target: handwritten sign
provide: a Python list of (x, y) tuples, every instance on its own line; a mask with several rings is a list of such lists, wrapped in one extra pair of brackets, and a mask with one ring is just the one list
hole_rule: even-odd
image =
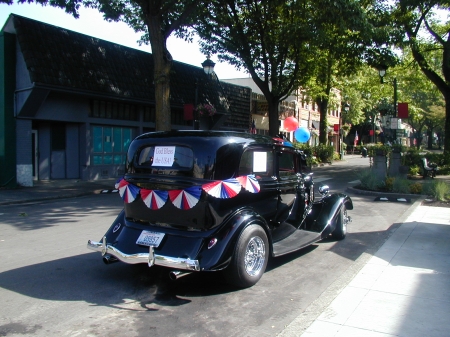
[(256, 150), (253, 154), (253, 172), (266, 172), (267, 170), (267, 152), (256, 152)]
[(174, 161), (175, 147), (176, 146), (156, 146), (154, 152), (154, 156), (152, 166), (172, 166)]

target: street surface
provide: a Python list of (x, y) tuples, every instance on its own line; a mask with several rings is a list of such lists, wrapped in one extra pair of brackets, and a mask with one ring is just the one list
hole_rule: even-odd
[[(128, 336), (276, 336), (347, 271), (351, 269), (362, 255), (374, 253), (398, 225), (396, 221), (410, 208), (412, 204), (397, 202), (375, 202), (373, 196), (350, 194), (355, 208), (349, 212), (353, 220), (349, 225), (347, 238), (339, 242), (326, 240), (298, 252), (270, 260), (267, 271), (259, 282), (250, 289), (237, 290), (223, 283), (219, 274), (193, 274), (171, 282), (166, 269), (144, 265), (104, 264), (99, 253), (90, 251), (85, 247), (88, 239), (99, 240), (121, 209), (122, 201), (118, 194), (102, 194), (79, 198), (24, 205), (0, 206), (0, 256), (2, 260), (0, 267), (0, 336)], [(314, 169), (315, 185), (328, 184), (332, 192), (343, 192), (358, 179), (355, 172), (362, 167), (368, 167), (368, 158), (351, 158), (348, 162)]]

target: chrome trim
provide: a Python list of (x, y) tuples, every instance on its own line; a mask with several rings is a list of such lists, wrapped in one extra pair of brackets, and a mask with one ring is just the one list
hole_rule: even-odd
[(189, 272), (185, 272), (177, 270), (173, 271), (172, 270), (169, 274), (169, 278), (174, 281), (180, 278), (192, 274)]
[(156, 265), (177, 269), (197, 271), (200, 271), (199, 260), (192, 260), (188, 258), (179, 258), (155, 254), (153, 247), (149, 247), (149, 253), (145, 253), (127, 254), (106, 243), (106, 237), (103, 237), (101, 242), (89, 240), (87, 244), (87, 248), (96, 251), (101, 252), (103, 257), (107, 254), (114, 257), (123, 262), (131, 264), (147, 263), (149, 267)]
[(323, 196), (327, 196), (329, 193), (329, 186), (327, 185), (320, 185), (318, 189), (319, 193)]

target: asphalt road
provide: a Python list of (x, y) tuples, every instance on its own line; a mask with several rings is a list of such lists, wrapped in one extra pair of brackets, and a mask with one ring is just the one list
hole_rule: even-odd
[[(276, 336), (295, 318), (301, 314), (324, 293), (329, 292), (343, 276), (351, 274), (365, 256), (375, 252), (398, 225), (396, 221), (410, 208), (411, 204), (396, 202), (375, 202), (374, 197), (349, 194), (354, 201), (354, 210), (349, 212), (353, 219), (348, 229), (349, 233), (344, 241), (323, 241), (293, 254), (270, 260), (268, 269), (258, 284), (249, 289), (237, 290), (223, 283), (219, 274), (192, 274), (175, 281), (169, 281), (166, 269), (119, 263), (104, 265), (99, 254), (86, 249), (87, 239), (99, 240), (121, 208), (122, 201), (117, 194), (103, 194), (46, 203), (0, 207), (0, 300), (0, 336), (153, 336)], [(357, 179), (356, 171), (367, 166), (367, 158), (355, 158), (345, 163), (317, 168), (314, 175), (317, 182), (329, 185), (332, 191), (343, 191)]]

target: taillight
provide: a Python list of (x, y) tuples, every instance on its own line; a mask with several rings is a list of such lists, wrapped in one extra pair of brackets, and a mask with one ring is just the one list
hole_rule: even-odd
[(215, 238), (211, 238), (208, 244), (208, 249), (212, 249), (210, 248), (214, 247), (218, 240)]

